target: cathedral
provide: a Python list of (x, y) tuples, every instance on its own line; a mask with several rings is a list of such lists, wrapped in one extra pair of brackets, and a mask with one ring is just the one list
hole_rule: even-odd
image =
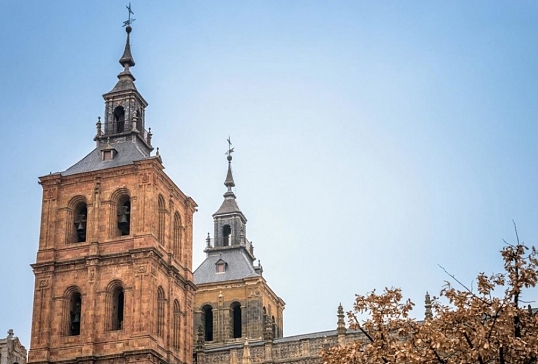
[(355, 339), (358, 334), (345, 329), (343, 309), (339, 306), (336, 330), (283, 338), (285, 301), (264, 280), (262, 268), (247, 237), (247, 218), (238, 205), (232, 169), (232, 147), (227, 152), (227, 173), (224, 177), (225, 188), (222, 203), (213, 215), (214, 227), (213, 237), (208, 235), (205, 248), (206, 258), (194, 271), (192, 266), (193, 218), (197, 205), (165, 172), (159, 152), (152, 147), (152, 134), (145, 117), (146, 101), (136, 87), (131, 69), (135, 64), (130, 45), (131, 23), (126, 24), (126, 44), (119, 62), (123, 68), (113, 89), (103, 95), (105, 106), (104, 115), (96, 122), (95, 148), (79, 161), (63, 171), (39, 177), (43, 189), (40, 236), (36, 261), (32, 266), (35, 277), (31, 340), (27, 363), (36, 364), (54, 363), (109, 364), (143, 363), (147, 364), (182, 363), (320, 363), (319, 352), (322, 348)]

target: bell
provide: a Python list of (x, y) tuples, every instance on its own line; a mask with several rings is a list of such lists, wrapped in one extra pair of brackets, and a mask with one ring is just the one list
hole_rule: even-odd
[(127, 216), (125, 213), (122, 213), (121, 217), (120, 215), (120, 219), (119, 223), (121, 224), (125, 224), (128, 223)]
[(75, 313), (73, 320), (73, 323), (80, 323), (80, 315), (79, 313)]
[(81, 221), (80, 221), (77, 227), (77, 231), (81, 232), (85, 230), (84, 226)]

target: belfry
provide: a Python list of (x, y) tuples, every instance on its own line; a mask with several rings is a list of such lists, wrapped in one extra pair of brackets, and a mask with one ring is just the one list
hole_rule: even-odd
[(229, 140), (230, 146), (227, 153), (228, 168), (224, 184), (227, 189), (223, 196), (224, 200), (218, 210), (213, 214), (214, 226), (214, 239), (208, 235), (206, 249), (206, 258), (194, 273), (194, 280), (197, 286), (195, 301), (194, 324), (197, 337), (196, 350), (202, 355), (204, 349), (216, 348), (235, 343), (249, 341), (273, 340), (283, 336), (283, 312), (285, 303), (269, 286), (263, 276), (263, 270), (260, 263), (255, 264), (254, 248), (252, 243), (247, 239), (246, 230), (247, 219), (239, 207), (233, 189), (235, 185), (231, 166), (233, 149)]
[(183, 193), (166, 174), (159, 154), (152, 155), (151, 133), (146, 130), (145, 110), (148, 104), (137, 90), (131, 70), (135, 64), (130, 48), (131, 20), (126, 22), (126, 44), (120, 63), (123, 68), (113, 89), (104, 95), (105, 109), (103, 121), (98, 120), (94, 149), (82, 159), (62, 172), (53, 173), (39, 178), (43, 191), (40, 238), (36, 262), (32, 265), (35, 279), (32, 331), (28, 363), (192, 363), (193, 304), (195, 288), (192, 271), (192, 218), (196, 208), (194, 200)]

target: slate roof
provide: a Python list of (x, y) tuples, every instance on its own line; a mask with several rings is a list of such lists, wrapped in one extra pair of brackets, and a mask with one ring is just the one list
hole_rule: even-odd
[(106, 148), (107, 144), (103, 143), (100, 147), (95, 149), (81, 160), (61, 173), (64, 176), (87, 172), (107, 169), (131, 164), (135, 161), (152, 158), (147, 150), (136, 142), (132, 142), (129, 135), (126, 141), (109, 144), (117, 151), (115, 157), (111, 160), (107, 160), (105, 161), (101, 159), (101, 150)]
[[(136, 87), (133, 81), (134, 81), (134, 77), (127, 71), (128, 73), (123, 72), (119, 75), (119, 79), (115, 86), (114, 87), (109, 93), (119, 92), (126, 91), (136, 91), (138, 92)], [(130, 76), (128, 77), (122, 76), (124, 75), (124, 74)]]
[(308, 339), (322, 338), (325, 337), (337, 336), (337, 330), (329, 330), (327, 331), (317, 332), (298, 335), (286, 337), (278, 338), (274, 339), (275, 344), (276, 343), (287, 342), (298, 341)]
[(236, 213), (237, 212), (242, 214), (242, 213), (236, 202), (235, 198), (225, 198), (225, 199), (220, 207), (217, 212), (214, 213), (213, 216), (220, 214)]
[[(251, 277), (260, 277), (261, 275), (256, 272), (251, 260), (249, 258), (243, 247), (239, 247), (226, 250), (222, 250), (210, 253), (198, 268), (194, 272), (194, 280), (195, 284), (200, 284), (236, 280)], [(225, 273), (216, 273), (216, 262), (220, 259), (227, 263), (227, 267)]]

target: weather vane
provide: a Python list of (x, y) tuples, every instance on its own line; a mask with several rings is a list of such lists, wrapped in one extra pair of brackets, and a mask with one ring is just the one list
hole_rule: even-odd
[(124, 21), (123, 23), (123, 27), (128, 26), (129, 26), (137, 19), (131, 19), (131, 15), (134, 15), (134, 11), (133, 13), (131, 6), (131, 4), (129, 1), (129, 5), (125, 7), (128, 9), (128, 20)]
[(231, 156), (231, 152), (232, 153), (234, 152), (234, 148), (231, 148), (232, 143), (231, 142), (230, 135), (228, 139), (227, 140), (227, 141), (229, 145), (228, 151), (225, 154), (229, 156)]

